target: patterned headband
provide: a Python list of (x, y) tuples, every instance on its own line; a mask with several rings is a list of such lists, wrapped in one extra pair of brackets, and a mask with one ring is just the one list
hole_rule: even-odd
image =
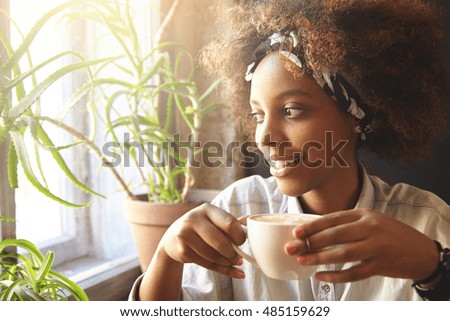
[(343, 110), (348, 112), (355, 117), (360, 120), (359, 128), (361, 132), (361, 139), (365, 140), (368, 133), (373, 132), (370, 126), (371, 116), (370, 110), (353, 87), (345, 80), (343, 76), (338, 73), (334, 73), (324, 72), (321, 77), (317, 77), (307, 65), (302, 53), (302, 49), (296, 35), (292, 32), (281, 34), (276, 32), (266, 40), (257, 46), (253, 53), (254, 58), (252, 63), (249, 64), (246, 71), (245, 80), (250, 81), (252, 80), (254, 72), (261, 61), (268, 53), (277, 51), (291, 61), (300, 68), (306, 70), (307, 73), (314, 78), (327, 94), (334, 99)]

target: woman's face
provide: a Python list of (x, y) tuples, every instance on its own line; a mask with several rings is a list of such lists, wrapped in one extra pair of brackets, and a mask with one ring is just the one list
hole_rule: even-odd
[(291, 72), (287, 70), (286, 65), (291, 63), (277, 53), (271, 53), (262, 60), (254, 72), (251, 87), (250, 104), (254, 121), (256, 122), (256, 141), (263, 152), (270, 152), (271, 168), (271, 174), (276, 177), (279, 188), (284, 194), (292, 196), (300, 196), (312, 190), (326, 189), (327, 183), (336, 185), (338, 178), (350, 168), (356, 166), (356, 146), (357, 136), (352, 130), (356, 123), (353, 117), (348, 113), (341, 111), (334, 100), (326, 94), (313, 78), (303, 72), (301, 76), (294, 77)]

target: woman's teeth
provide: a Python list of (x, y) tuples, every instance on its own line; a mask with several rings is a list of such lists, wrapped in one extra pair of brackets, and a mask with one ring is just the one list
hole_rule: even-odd
[(300, 161), (300, 157), (297, 157), (292, 160), (286, 161), (273, 161), (271, 162), (271, 166), (277, 168), (275, 169), (280, 169), (286, 167), (291, 166), (299, 162)]

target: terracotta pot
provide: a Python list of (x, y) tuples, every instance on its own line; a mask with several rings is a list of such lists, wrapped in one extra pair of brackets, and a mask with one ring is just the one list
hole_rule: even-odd
[(127, 199), (125, 202), (125, 214), (127, 219), (130, 223), (135, 241), (138, 253), (141, 269), (144, 272), (147, 268), (151, 260), (162, 237), (170, 225), (181, 216), (202, 203), (163, 204), (153, 203), (147, 201)]

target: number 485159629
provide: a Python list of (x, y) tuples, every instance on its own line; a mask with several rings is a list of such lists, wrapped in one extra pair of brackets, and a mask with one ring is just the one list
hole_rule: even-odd
[(311, 317), (315, 316), (319, 317), (328, 315), (330, 311), (330, 307), (326, 306), (309, 306), (311, 307), (303, 306), (268, 306), (263, 310), (262, 314), (273, 317), (278, 316), (294, 316), (292, 317), (301, 316), (311, 316)]

